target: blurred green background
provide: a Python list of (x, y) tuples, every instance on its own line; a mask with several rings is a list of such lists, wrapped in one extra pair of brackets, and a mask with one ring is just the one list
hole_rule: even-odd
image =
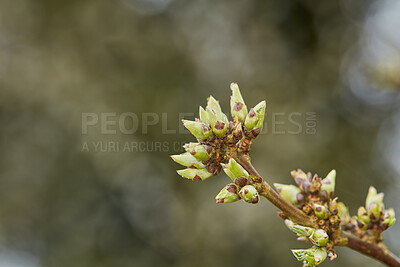
[[(209, 94), (217, 98), (228, 114), (231, 81), (238, 82), (248, 107), (264, 99), (268, 102), (264, 134), (257, 138), (251, 152), (254, 166), (269, 182), (292, 183), (289, 171), (298, 168), (325, 176), (334, 167), (338, 172), (336, 196), (349, 205), (352, 215), (363, 202), (370, 184), (385, 193), (385, 204), (400, 213), (400, 6), (399, 1), (304, 1), (114, 0), (100, 1), (0, 0), (0, 158), (0, 266), (15, 267), (116, 266), (300, 266), (289, 249), (305, 247), (284, 225), (271, 204), (264, 200), (256, 206), (241, 202), (228, 205), (216, 205), (214, 197), (229, 180), (225, 174), (197, 183), (180, 178), (174, 170), (181, 168), (168, 157), (181, 152), (179, 143), (195, 140), (180, 128), (179, 116), (192, 119)], [(323, 266), (383, 266), (379, 263), (346, 248), (338, 248), (338, 259)], [(385, 232), (386, 244), (398, 255), (400, 251), (400, 223)], [(126, 119), (126, 128), (137, 128), (133, 134), (123, 134), (118, 120), (127, 112), (135, 113), (137, 120)], [(87, 112), (99, 117), (99, 122), (83, 131), (82, 118)], [(105, 134), (101, 115), (113, 112), (106, 120), (117, 125), (104, 125), (116, 133)], [(119, 151), (114, 151), (109, 143), (119, 146)], [(127, 143), (132, 149), (122, 150)]]

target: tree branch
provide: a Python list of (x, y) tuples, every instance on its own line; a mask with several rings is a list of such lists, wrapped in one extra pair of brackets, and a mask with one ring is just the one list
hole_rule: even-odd
[(347, 240), (344, 244), (340, 244), (338, 245), (346, 246), (352, 249), (370, 257), (382, 262), (388, 266), (393, 267), (400, 267), (400, 258), (391, 252), (382, 248), (368, 243), (363, 241), (357, 237), (353, 235), (346, 232), (342, 232), (342, 236)]
[[(255, 178), (255, 184), (253, 184), (257, 190), (259, 194), (266, 198), (279, 209), (285, 213), (291, 220), (299, 224), (312, 227), (317, 228), (315, 222), (308, 216), (301, 212), (301, 210), (291, 204), (284, 199), (266, 182), (252, 165), (248, 157), (241, 153), (237, 153), (232, 156), (247, 172)], [(391, 267), (400, 267), (400, 258), (389, 251), (377, 246), (365, 242), (353, 235), (343, 231), (341, 234), (341, 242), (335, 245), (342, 246), (346, 246), (361, 253), (377, 260)]]

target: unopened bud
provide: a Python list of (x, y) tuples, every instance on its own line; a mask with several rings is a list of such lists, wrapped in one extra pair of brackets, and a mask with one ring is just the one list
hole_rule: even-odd
[(381, 212), (382, 211), (383, 211), (382, 207), (375, 203), (371, 203), (369, 206), (368, 213), (372, 220), (378, 220), (380, 218)]
[(232, 118), (238, 117), (239, 121), (244, 122), (248, 112), (247, 111), (247, 106), (246, 106), (237, 84), (238, 83), (231, 83), (230, 87), (232, 91), (232, 94), (230, 102), (231, 108), (231, 112)]
[(337, 204), (338, 212), (338, 216), (342, 219), (347, 219), (349, 217), (349, 213), (348, 209), (343, 202), (338, 202)]
[(387, 212), (389, 216), (388, 228), (389, 227), (390, 227), (394, 224), (396, 220), (395, 216), (395, 212), (393, 208), (391, 208), (387, 210)]
[(208, 160), (211, 156), (213, 152), (213, 148), (211, 146), (205, 145), (196, 145), (189, 150), (189, 148), (187, 151), (194, 157), (199, 160), (203, 161)]
[(183, 147), (184, 148), (186, 152), (190, 152), (191, 149), (200, 144), (198, 143), (191, 142), (184, 144)]
[(205, 111), (203, 107), (200, 106), (199, 109), (199, 113), (200, 121), (208, 125), (210, 125), (210, 121), (209, 114)]
[(357, 221), (356, 219), (357, 225), (359, 229), (364, 231), (367, 230), (368, 226), (368, 224), (364, 222), (363, 221), (358, 219)]
[(370, 205), (374, 203), (378, 206), (383, 208), (383, 201), (384, 195), (385, 194), (381, 193), (378, 194), (376, 189), (372, 186), (370, 186), (366, 199), (366, 206), (365, 204), (366, 209), (370, 210)]
[(212, 133), (210, 128), (205, 124), (201, 122), (194, 121), (182, 120), (182, 121), (184, 125), (196, 138), (201, 139), (207, 139)]
[(257, 191), (254, 187), (250, 185), (246, 185), (240, 190), (239, 194), (241, 198), (245, 201), (249, 203), (256, 204), (259, 202), (259, 196)]
[(228, 123), (221, 121), (217, 121), (212, 125), (212, 129), (215, 135), (220, 136), (225, 136), (227, 132), (228, 127)]
[(227, 164), (222, 164), (223, 169), (226, 174), (230, 177), (232, 181), (235, 181), (236, 178), (243, 177), (248, 178), (249, 176), (248, 172), (239, 164), (232, 158), (231, 158)]
[(308, 237), (312, 235), (315, 231), (315, 229), (297, 224), (288, 219), (285, 220), (285, 225), (292, 231), (300, 236)]
[(208, 171), (207, 168), (202, 169), (198, 169), (186, 168), (188, 169), (179, 170), (176, 172), (184, 178), (190, 179), (194, 181), (199, 181), (204, 180), (212, 176), (213, 174)]
[(329, 237), (327, 233), (324, 230), (320, 229), (316, 229), (313, 234), (309, 237), (313, 244), (317, 245), (318, 246), (324, 246), (328, 243), (329, 239)]
[(294, 179), (296, 183), (303, 192), (308, 193), (309, 193), (310, 185), (311, 184), (307, 176), (302, 170), (298, 169), (297, 171), (295, 170), (292, 171), (291, 174)]
[(214, 126), (218, 120), (226, 124), (228, 123), (228, 121), (225, 114), (222, 111), (218, 101), (214, 98), (211, 95), (208, 99), (206, 110), (209, 116), (211, 127), (215, 127)]
[(327, 218), (326, 217), (326, 210), (325, 206), (317, 204), (314, 204), (313, 207), (314, 212), (317, 217), (321, 219)]
[(360, 207), (358, 210), (357, 215), (359, 220), (360, 220), (366, 224), (370, 221), (370, 216), (369, 216), (367, 211), (364, 207)]
[(246, 129), (250, 132), (250, 137), (254, 138), (260, 133), (263, 127), (264, 115), (265, 117), (266, 102), (262, 101), (249, 111), (249, 112), (246, 117), (245, 121), (245, 125)]
[(238, 186), (232, 183), (230, 183), (223, 188), (216, 197), (216, 203), (231, 203), (239, 200), (238, 190)]
[(214, 113), (218, 116), (220, 116), (222, 114), (222, 110), (220, 105), (218, 101), (212, 96), (210, 94), (210, 97), (206, 100), (208, 100), (207, 103), (206, 109), (214, 111)]
[(246, 129), (250, 131), (250, 130), (254, 129), (257, 123), (258, 119), (258, 118), (257, 114), (253, 108), (251, 108), (247, 116), (246, 115), (245, 124)]
[(396, 221), (396, 217), (394, 211), (395, 210), (391, 208), (389, 209), (384, 211), (382, 224), (387, 224), (388, 227), (392, 226)]
[(329, 199), (330, 198), (333, 196), (333, 195), (335, 187), (336, 172), (337, 171), (333, 170), (328, 173), (328, 175), (322, 180), (322, 184), (320, 190), (321, 192), (325, 191)]
[(302, 194), (300, 189), (297, 187), (293, 185), (287, 185), (276, 183), (274, 183), (274, 185), (280, 195), (287, 201), (294, 205), (298, 205), (304, 203), (305, 201), (304, 195)]
[(235, 141), (236, 141), (240, 140), (243, 136), (242, 123), (239, 121), (235, 121), (233, 125), (232, 135)]
[(171, 158), (176, 162), (182, 165), (190, 168), (194, 168), (201, 169), (207, 167), (200, 161), (199, 161), (189, 153), (187, 152), (179, 155), (172, 155)]
[(309, 266), (314, 266), (318, 265), (323, 262), (326, 258), (327, 257), (327, 253), (325, 248), (313, 247), (309, 249), (302, 249), (292, 250), (292, 252), (298, 261), (304, 262)]

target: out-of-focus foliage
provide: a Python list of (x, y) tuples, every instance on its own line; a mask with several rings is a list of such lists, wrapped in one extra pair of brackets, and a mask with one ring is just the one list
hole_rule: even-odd
[[(179, 177), (169, 156), (184, 151), (177, 143), (191, 141), (189, 134), (182, 134), (178, 113), (195, 113), (208, 95), (213, 94), (228, 111), (229, 83), (238, 81), (247, 105), (253, 107), (258, 99), (268, 99), (264, 134), (260, 135), (252, 149), (253, 163), (269, 182), (291, 183), (290, 171), (297, 168), (324, 174), (334, 167), (337, 171), (336, 195), (349, 206), (352, 214), (363, 204), (368, 187), (372, 184), (381, 192), (385, 192), (385, 202), (399, 213), (400, 159), (399, 60), (400, 56), (399, 3), (394, 0), (379, 1), (368, 4), (364, 1), (239, 1), (127, 0), (97, 1), (3, 0), (0, 4), (0, 187), (0, 266), (247, 266), (291, 266), (297, 264), (289, 249), (299, 245), (267, 201), (254, 206), (238, 203), (220, 206), (215, 204), (214, 196), (229, 180), (224, 174), (196, 185)], [(116, 134), (103, 134), (100, 124), (89, 127), (87, 135), (82, 133), (82, 113), (117, 113)], [(382, 266), (372, 260), (347, 249), (340, 249), (338, 259), (325, 266)], [(118, 127), (118, 115), (133, 111), (138, 117), (138, 130), (132, 134), (123, 134)], [(84, 142), (100, 142), (103, 147), (111, 143), (132, 144), (131, 151), (95, 151), (92, 144), (89, 152), (82, 149)], [(396, 224), (386, 233), (387, 245), (399, 254), (400, 226)], [(309, 120), (316, 124), (316, 133), (306, 132)], [(145, 121), (157, 118), (160, 122), (147, 126)], [(316, 112), (314, 117), (306, 112)]]

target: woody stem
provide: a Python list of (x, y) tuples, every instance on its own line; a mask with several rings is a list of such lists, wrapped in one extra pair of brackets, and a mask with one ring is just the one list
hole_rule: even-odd
[(315, 222), (308, 216), (303, 213), (296, 207), (284, 199), (266, 182), (252, 165), (249, 160), (244, 154), (240, 153), (236, 153), (233, 157), (248, 173), (254, 177), (253, 179), (255, 183), (253, 185), (257, 190), (259, 194), (267, 199), (274, 205), (279, 209), (285, 213), (291, 220), (299, 224), (312, 227), (316, 227)]
[(368, 243), (351, 234), (346, 232), (342, 232), (341, 236), (345, 240), (343, 244), (337, 244), (339, 245), (348, 247), (365, 255), (380, 261), (388, 266), (393, 267), (400, 267), (400, 258), (391, 252), (380, 247)]

